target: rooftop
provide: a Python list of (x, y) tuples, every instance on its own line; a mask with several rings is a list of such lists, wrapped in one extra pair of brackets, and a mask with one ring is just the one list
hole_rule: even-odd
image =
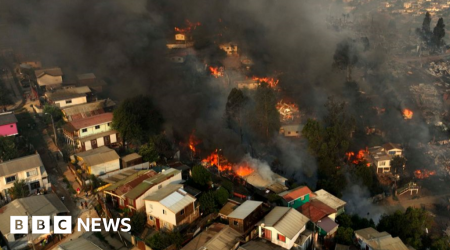
[(315, 199), (316, 200), (312, 200), (309, 202), (304, 204), (300, 207), (298, 209), (301, 213), (310, 219), (314, 223), (331, 214), (337, 212), (336, 210), (328, 206), (320, 201)]
[(51, 100), (52, 101), (58, 101), (70, 99), (80, 97), (86, 96), (86, 94), (91, 93), (91, 91), (88, 87), (84, 86), (82, 87), (68, 88), (55, 90), (54, 92), (48, 92), (45, 94), (47, 98)]
[(239, 242), (239, 238), (241, 234), (227, 225), (219, 232), (215, 235), (205, 244), (198, 249), (201, 249), (214, 250), (233, 249)]
[(62, 76), (63, 74), (61, 68), (57, 67), (53, 67), (55, 68), (50, 68), (35, 70), (35, 75), (38, 79), (39, 78), (45, 75), (58, 76)]
[(227, 216), (239, 206), (239, 204), (232, 202), (228, 201), (230, 202), (228, 202), (220, 209), (219, 214)]
[(260, 206), (262, 205), (262, 202), (257, 201), (247, 200), (233, 211), (233, 212), (228, 215), (228, 217), (239, 219), (244, 219), (254, 211)]
[(75, 131), (80, 129), (102, 124), (110, 122), (112, 122), (113, 117), (113, 113), (105, 113), (81, 119), (70, 122), (65, 125), (65, 129), (71, 131)]
[(115, 102), (109, 99), (105, 99), (103, 100), (99, 100), (95, 102), (89, 103), (80, 104), (67, 107), (61, 109), (64, 114), (69, 121), (82, 119), (104, 113), (104, 108), (109, 108), (115, 106)]
[(78, 80), (92, 80), (96, 79), (96, 77), (94, 73), (86, 73), (82, 74), (78, 74), (77, 77)]
[(210, 240), (217, 234), (227, 227), (227, 225), (219, 223), (213, 223), (213, 224), (205, 228), (205, 230), (200, 233), (181, 249), (182, 250), (197, 250), (201, 248), (206, 243)]
[(363, 238), (366, 243), (374, 250), (408, 250), (408, 247), (402, 242), (400, 238), (397, 237), (393, 238), (389, 233), (385, 232), (381, 232), (381, 233), (376, 230), (372, 228), (367, 228), (355, 231), (355, 234)]
[(170, 169), (165, 169), (156, 175), (145, 180), (139, 184), (133, 189), (124, 196), (131, 199), (135, 199), (139, 197), (144, 194), (147, 190), (156, 185), (157, 185), (162, 182), (173, 177), (181, 172), (175, 169), (169, 168)]
[(149, 171), (143, 171), (138, 173), (138, 175), (133, 175), (115, 184), (114, 184), (104, 190), (114, 190), (114, 193), (118, 195), (123, 195), (127, 193), (133, 189), (147, 179), (156, 175), (158, 174), (156, 172), (152, 170), (147, 170)]
[(136, 153), (132, 153), (127, 155), (123, 157), (122, 156), (122, 161), (127, 162), (135, 160), (142, 158), (142, 156)]
[(44, 166), (41, 159), (39, 154), (34, 154), (32, 155), (23, 157), (0, 163), (0, 176), (5, 176), (14, 174), (23, 171), (31, 169), (38, 167), (42, 167)]
[(256, 188), (263, 190), (275, 183), (277, 182), (282, 183), (287, 180), (287, 179), (277, 174), (273, 173), (271, 174), (273, 175), (268, 178), (266, 178), (259, 173), (258, 171), (254, 171), (254, 172), (250, 174), (243, 177), (242, 178), (244, 179), (250, 184)]
[(238, 250), (286, 250), (286, 249), (280, 246), (274, 244), (269, 241), (264, 240), (260, 239), (256, 239), (258, 240), (254, 240), (250, 241), (243, 245), (238, 248)]
[(324, 217), (324, 218), (320, 220), (317, 222), (317, 226), (319, 227), (329, 234), (333, 234), (337, 229), (338, 228), (338, 224), (336, 224), (333, 220), (328, 217)]
[(384, 143), (383, 148), (387, 151), (394, 149), (401, 149), (401, 145), (399, 144), (395, 144), (390, 142), (385, 144)]
[(282, 198), (288, 202), (299, 198), (304, 196), (308, 194), (312, 195), (312, 191), (306, 186), (301, 186), (290, 190), (286, 191), (279, 194), (279, 196), (284, 197)]
[(16, 123), (18, 122), (13, 112), (3, 112), (5, 113), (0, 113), (0, 126), (9, 124)]
[(119, 155), (116, 152), (116, 151), (105, 146), (103, 146), (98, 148), (76, 154), (75, 155), (80, 158), (82, 158), (82, 163), (84, 163), (88, 165), (89, 166), (94, 166), (111, 161), (120, 159)]
[(292, 239), (304, 228), (309, 219), (305, 216), (293, 208), (278, 206), (274, 208), (261, 220), (260, 225), (264, 224), (264, 227), (272, 227), (287, 237), (287, 238)]
[(67, 241), (63, 243), (58, 246), (58, 250), (80, 250), (78, 249), (87, 250), (103, 250), (102, 248), (96, 245), (92, 242), (82, 237), (80, 237), (73, 240)]
[(316, 196), (315, 198), (330, 207), (336, 210), (337, 210), (341, 207), (346, 205), (346, 202), (329, 193), (323, 189), (322, 189), (315, 192)]
[(192, 203), (195, 202), (196, 199), (189, 194), (182, 188), (182, 184), (170, 184), (165, 187), (158, 190), (152, 194), (146, 197), (145, 200), (153, 201), (157, 201), (165, 207), (172, 211), (172, 212), (177, 213), (183, 209), (183, 208)]
[(10, 233), (10, 216), (26, 216), (27, 214), (33, 216), (47, 216), (54, 215), (62, 213), (69, 213), (69, 211), (56, 194), (52, 193), (51, 194), (43, 195), (32, 196), (24, 198), (16, 199), (4, 206), (0, 208), (0, 221), (3, 221), (0, 224), (0, 230), (4, 235)]

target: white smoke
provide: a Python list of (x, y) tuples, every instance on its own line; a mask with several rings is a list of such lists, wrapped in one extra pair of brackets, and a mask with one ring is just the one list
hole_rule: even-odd
[(244, 164), (254, 169), (264, 180), (272, 182), (274, 181), (274, 173), (267, 162), (256, 159), (251, 157), (250, 154), (246, 154), (241, 161), (241, 164)]
[(356, 214), (363, 218), (372, 219), (376, 224), (383, 214), (387, 212), (385, 210), (383, 207), (373, 203), (371, 196), (370, 198), (370, 193), (366, 186), (362, 185), (353, 184), (353, 185), (347, 187), (343, 192), (342, 200), (346, 201), (347, 203), (345, 207), (349, 214)]

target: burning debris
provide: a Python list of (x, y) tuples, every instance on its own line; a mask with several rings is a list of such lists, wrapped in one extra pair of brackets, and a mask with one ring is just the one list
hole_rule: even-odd
[(424, 169), (420, 170), (416, 170), (414, 173), (415, 177), (418, 179), (423, 179), (431, 177), (429, 176), (434, 176), (436, 173), (436, 171), (432, 170), (432, 171)]
[(175, 31), (179, 33), (185, 34), (189, 33), (194, 30), (197, 28), (195, 27), (202, 25), (200, 24), (202, 23), (198, 22), (193, 23), (188, 20), (186, 20), (186, 26), (185, 28), (181, 28), (175, 27)]
[(189, 139), (189, 147), (193, 154), (197, 153), (197, 151), (196, 146), (201, 143), (201, 140), (200, 140), (194, 135), (195, 131), (193, 131), (190, 136)]
[(442, 62), (431, 62), (427, 71), (429, 74), (434, 76), (439, 77), (446, 76), (450, 74), (449, 72), (450, 66), (450, 61), (444, 61)]
[[(356, 155), (354, 152), (346, 152), (347, 162), (350, 162), (356, 165), (367, 161), (366, 159), (366, 155), (368, 155), (368, 150), (366, 149), (360, 149)], [(366, 163), (367, 167), (370, 167), (371, 164), (368, 162)]]
[(222, 67), (215, 67), (209, 66), (209, 68), (210, 74), (216, 78), (221, 77), (223, 77), (224, 68)]
[(268, 84), (271, 88), (273, 88), (277, 87), (277, 86), (279, 82), (279, 80), (271, 77), (258, 77), (254, 76), (253, 75), (252, 80), (259, 82), (259, 83), (264, 82)]
[(412, 119), (413, 115), (413, 112), (412, 111), (408, 109), (404, 109), (402, 113), (404, 118), (405, 119), (407, 120)]
[(282, 100), (278, 102), (276, 106), (277, 109), (280, 114), (280, 121), (283, 122), (287, 122), (298, 121), (300, 118), (300, 114), (298, 106), (294, 103), (287, 103)]

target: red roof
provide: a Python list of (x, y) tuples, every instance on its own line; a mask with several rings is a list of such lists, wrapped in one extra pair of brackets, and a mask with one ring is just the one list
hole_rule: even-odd
[(306, 195), (307, 194), (312, 194), (312, 191), (306, 186), (302, 186), (304, 187), (299, 187), (294, 189), (290, 191), (286, 191), (289, 193), (286, 193), (282, 196), (287, 202), (295, 200)]
[(304, 215), (308, 217), (314, 223), (331, 214), (337, 212), (336, 210), (317, 200), (313, 200), (307, 203), (306, 203), (297, 209), (299, 211)]
[(96, 125), (102, 124), (104, 123), (111, 122), (113, 117), (113, 114), (111, 113), (104, 113), (102, 114), (101, 114), (70, 122), (71, 126), (76, 130), (78, 130), (82, 128), (90, 127)]

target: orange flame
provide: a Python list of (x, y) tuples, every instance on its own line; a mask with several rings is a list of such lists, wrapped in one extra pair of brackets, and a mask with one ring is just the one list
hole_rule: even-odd
[(216, 78), (224, 76), (223, 75), (223, 68), (209, 66), (209, 68), (211, 75), (212, 75)]
[(202, 23), (198, 22), (193, 23), (188, 20), (185, 20), (187, 26), (185, 28), (181, 28), (175, 27), (175, 31), (183, 34), (188, 33), (192, 32), (191, 31), (196, 29), (196, 27), (202, 25), (200, 24)]
[[(355, 154), (354, 152), (349, 152), (345, 153), (348, 162), (351, 162), (356, 165), (361, 163), (366, 160), (365, 158), (367, 151), (368, 150), (362, 149), (361, 150), (360, 149), (356, 155)], [(369, 167), (370, 165), (370, 163), (365, 164)]]
[(216, 151), (210, 154), (209, 156), (202, 160), (202, 165), (203, 165), (208, 168), (212, 166), (216, 166), (220, 172), (228, 172), (232, 174), (233, 173), (238, 176), (246, 176), (254, 172), (256, 170), (244, 162), (245, 163), (236, 164), (234, 165), (228, 162), (224, 156), (219, 155), (217, 149)]
[(404, 119), (412, 119), (413, 115), (413, 112), (412, 111), (408, 109), (404, 109), (403, 111), (403, 115)]
[(280, 114), (281, 121), (289, 121), (296, 120), (300, 118), (300, 115), (298, 106), (294, 103), (288, 103), (281, 100), (281, 101), (277, 103), (276, 108)]
[(246, 176), (254, 172), (255, 170), (249, 166), (247, 165), (243, 165), (235, 167), (235, 172), (237, 175), (243, 177), (241, 176)]
[(201, 144), (201, 140), (200, 140), (194, 135), (195, 131), (196, 130), (194, 130), (189, 137), (189, 146), (190, 150), (194, 153), (196, 153), (196, 147), (200, 142)]
[(422, 170), (418, 170), (414, 171), (414, 174), (417, 179), (421, 179), (430, 178), (428, 177), (432, 176), (436, 174), (436, 171), (433, 170), (431, 171), (424, 169)]
[(260, 77), (262, 78), (254, 76), (253, 75), (252, 80), (254, 80), (260, 82), (266, 82), (271, 88), (275, 88), (278, 85), (279, 81), (278, 79), (275, 79), (271, 77)]

